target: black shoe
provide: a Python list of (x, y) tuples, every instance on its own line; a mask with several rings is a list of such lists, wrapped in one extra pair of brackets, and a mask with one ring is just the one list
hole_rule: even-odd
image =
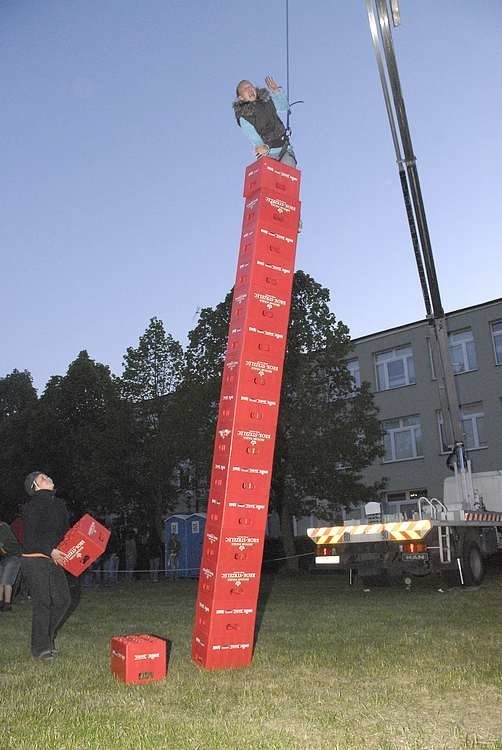
[(10, 603), (9, 604), (3, 603), (2, 611), (5, 612), (10, 612), (12, 611), (12, 607)]
[(54, 656), (52, 652), (53, 651), (45, 651), (34, 658), (36, 658), (41, 661), (48, 662), (50, 662), (54, 660)]

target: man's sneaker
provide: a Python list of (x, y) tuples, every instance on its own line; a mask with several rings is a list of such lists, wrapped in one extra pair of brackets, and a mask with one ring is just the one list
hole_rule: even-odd
[(9, 604), (3, 603), (2, 611), (5, 612), (10, 612), (12, 611), (12, 607), (10, 603)]
[(54, 654), (49, 650), (45, 651), (44, 651), (36, 657), (38, 659), (45, 662), (49, 662), (54, 660)]

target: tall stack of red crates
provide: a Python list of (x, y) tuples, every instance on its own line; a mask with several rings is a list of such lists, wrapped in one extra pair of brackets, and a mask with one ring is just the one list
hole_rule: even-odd
[(257, 600), (259, 589), (283, 367), (290, 310), (295, 256), (300, 210), (299, 194), (300, 171), (269, 158), (263, 158), (246, 168), (244, 187), (245, 206), (219, 407), (192, 645), (192, 659), (206, 669), (235, 668), (249, 665), (252, 657)]

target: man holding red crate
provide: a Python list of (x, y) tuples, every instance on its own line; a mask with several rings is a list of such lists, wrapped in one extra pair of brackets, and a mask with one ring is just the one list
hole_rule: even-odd
[(55, 654), (54, 638), (58, 628), (64, 620), (71, 605), (71, 597), (66, 575), (62, 566), (66, 557), (57, 547), (69, 527), (68, 513), (64, 501), (56, 496), (53, 480), (40, 470), (29, 473), (25, 480), (25, 489), (30, 498), (23, 509), (24, 537), (22, 560), (22, 571), (28, 586), (32, 604), (32, 618), (31, 651), (34, 657), (43, 661), (52, 661)]

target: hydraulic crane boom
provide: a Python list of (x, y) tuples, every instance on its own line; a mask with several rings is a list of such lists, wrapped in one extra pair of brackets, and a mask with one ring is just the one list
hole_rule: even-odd
[[(394, 50), (388, 12), (387, 0), (366, 0), (368, 18), (393, 141), (405, 205), (427, 316), (434, 331), (434, 339), (441, 371), (438, 380), (440, 387), (440, 399), (447, 442), (452, 446), (456, 469), (459, 476), (459, 491), (466, 505), (472, 504), (472, 483), (469, 479), (470, 469), (466, 456), (463, 438), (463, 428), (454, 375), (448, 348), (448, 335), (444, 311), (442, 304), (419, 179)], [(400, 22), (398, 0), (390, 0), (391, 14), (395, 26)]]

